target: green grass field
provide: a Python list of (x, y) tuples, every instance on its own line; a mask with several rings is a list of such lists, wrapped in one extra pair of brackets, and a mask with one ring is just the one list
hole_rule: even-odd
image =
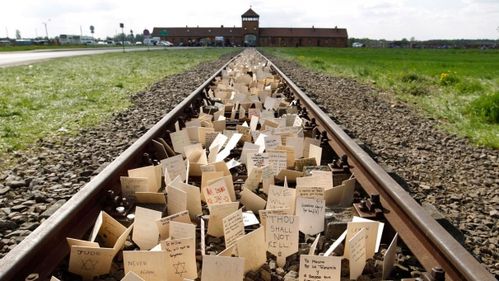
[(81, 49), (94, 48), (119, 47), (119, 46), (97, 45), (88, 45), (90, 46), (84, 45), (29, 45), (25, 46), (0, 46), (0, 52), (26, 51), (41, 50), (67, 49), (76, 49), (83, 48)]
[(20, 66), (0, 69), (0, 154), (10, 151), (22, 149), (40, 138), (65, 132), (76, 133), (80, 128), (94, 125), (113, 113), (124, 109), (130, 106), (130, 96), (169, 75), (182, 72), (204, 61), (215, 60), (223, 54), (235, 51), (229, 48), (210, 49), (170, 50), (143, 52), (115, 53), (52, 60), (27, 66)]
[(320, 48), (265, 48), (264, 50), (278, 56), (288, 59), (294, 60), (307, 67), (338, 76), (353, 77), (367, 83), (374, 83), (381, 89), (392, 93), (397, 98), (415, 105), (420, 108), (428, 115), (443, 121), (445, 129), (463, 136), (469, 137), (474, 143), (499, 149), (499, 50), (427, 50), (405, 49), (358, 49), (348, 48), (342, 49)]

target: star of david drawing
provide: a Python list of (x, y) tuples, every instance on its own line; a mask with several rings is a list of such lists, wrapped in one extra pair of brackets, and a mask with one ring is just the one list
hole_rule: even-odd
[(187, 272), (185, 268), (185, 262), (179, 262), (175, 264), (173, 264), (173, 266), (175, 269), (175, 274), (180, 275), (181, 278), (183, 274)]
[(97, 262), (96, 260), (88, 259), (84, 260), (82, 260), (82, 267), (81, 265), (82, 270), (89, 271), (91, 271), (95, 269)]

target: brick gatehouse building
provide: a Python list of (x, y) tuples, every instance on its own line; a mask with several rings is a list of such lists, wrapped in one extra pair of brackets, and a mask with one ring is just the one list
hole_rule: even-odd
[(152, 34), (153, 37), (159, 37), (163, 40), (169, 41), (176, 45), (188, 45), (192, 46), (201, 45), (244, 46), (294, 47), (307, 46), (332, 47), (347, 47), (347, 41), (348, 37), (346, 29), (334, 27), (335, 28), (301, 28), (281, 27), (277, 28), (259, 27), (259, 15), (250, 8), (241, 16), (242, 20), (242, 27), (200, 27), (154, 27)]

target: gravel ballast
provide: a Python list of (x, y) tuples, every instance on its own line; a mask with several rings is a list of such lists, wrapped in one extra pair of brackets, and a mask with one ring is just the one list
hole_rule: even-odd
[(230, 59), (231, 55), (225, 55), (218, 60), (201, 64), (189, 71), (170, 76), (132, 97), (133, 106), (122, 112), (113, 114), (110, 118), (94, 128), (84, 129), (76, 136), (68, 136), (56, 137), (39, 141), (26, 152), (15, 152), (4, 156), (3, 161), (14, 163), (11, 169), (0, 171), (0, 258), (13, 248), (69, 199), (95, 175), (112, 161), (172, 109)]
[(499, 271), (499, 156), (499, 150), (476, 147), (463, 138), (444, 132), (439, 127), (438, 121), (425, 117), (418, 111), (403, 103), (395, 101), (386, 93), (352, 79), (333, 77), (301, 67), (295, 62), (269, 57), (273, 62), (318, 104), (322, 106), (331, 118), (347, 129), (348, 134), (364, 143), (374, 155), (375, 160), (402, 177), (408, 184), (407, 189), (419, 203), (436, 207), (457, 228), (464, 234), (464, 246), (492, 273), (498, 275)]

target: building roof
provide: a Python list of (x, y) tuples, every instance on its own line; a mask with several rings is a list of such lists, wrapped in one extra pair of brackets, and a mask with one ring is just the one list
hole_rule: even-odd
[(152, 34), (154, 36), (163, 36), (160, 31), (166, 31), (166, 37), (171, 36), (175, 37), (176, 36), (191, 37), (195, 38), (213, 36), (224, 36), (228, 37), (233, 36), (242, 36), (242, 28), (238, 27), (154, 27)]
[(259, 15), (254, 11), (251, 8), (249, 9), (243, 14), (242, 15), (241, 17), (259, 17)]
[(344, 38), (348, 37), (346, 29), (342, 28), (259, 28), (259, 36), (262, 37), (328, 37)]

